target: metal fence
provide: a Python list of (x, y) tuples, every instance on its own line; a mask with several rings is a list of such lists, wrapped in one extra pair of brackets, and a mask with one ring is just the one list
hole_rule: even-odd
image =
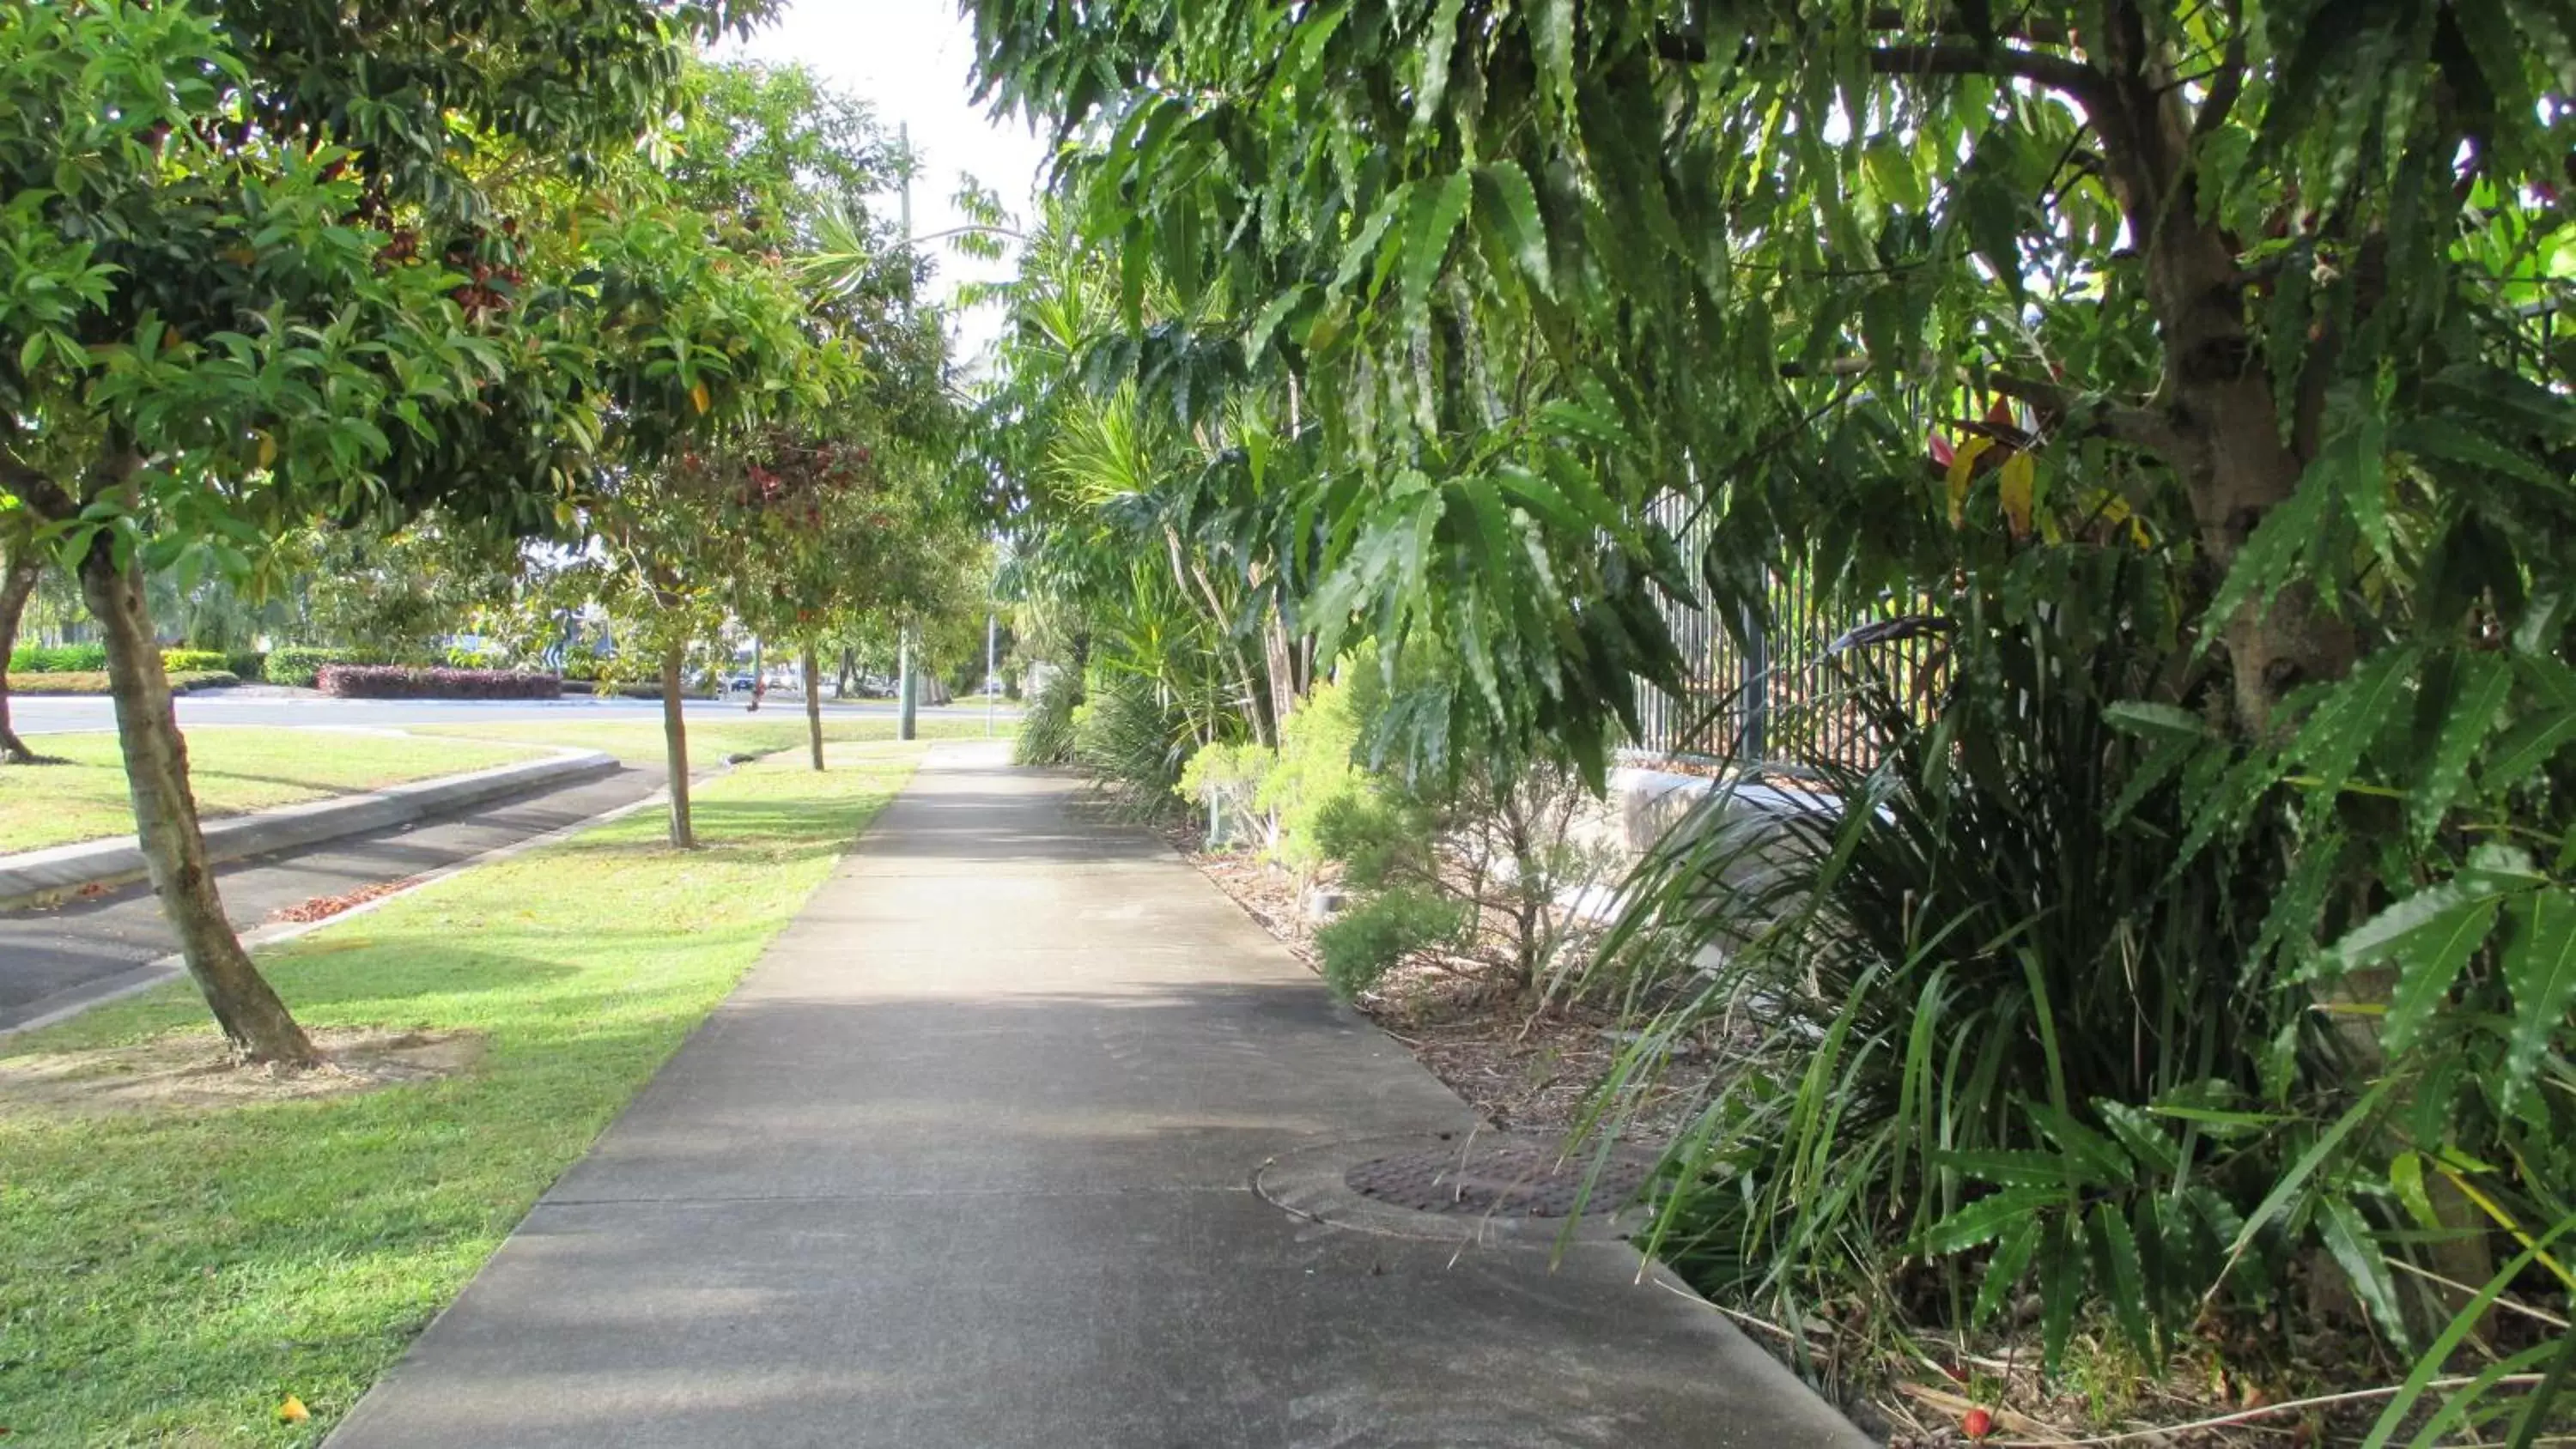
[[(1946, 673), (1945, 620), (1928, 592), (1861, 597), (1821, 584), (1813, 563), (1792, 561), (1771, 568), (1761, 602), (1731, 620), (1672, 599), (1663, 606), (1686, 670), (1679, 695), (1650, 686), (1642, 691), (1637, 752), (1643, 755), (1784, 767), (1827, 762), (1865, 768), (1875, 762), (1884, 742), (1855, 684), (1866, 678), (1917, 716), (1934, 701)], [(1696, 540), (1677, 499), (1658, 509), (1691, 558)]]

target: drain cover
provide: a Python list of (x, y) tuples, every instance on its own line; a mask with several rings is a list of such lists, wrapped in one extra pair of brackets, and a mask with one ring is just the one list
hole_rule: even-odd
[(1343, 1181), (1362, 1196), (1405, 1208), (1440, 1214), (1545, 1218), (1571, 1217), (1580, 1199), (1590, 1213), (1609, 1213), (1627, 1205), (1648, 1179), (1655, 1160), (1638, 1154), (1615, 1154), (1600, 1170), (1587, 1198), (1583, 1189), (1595, 1166), (1593, 1151), (1579, 1148), (1571, 1156), (1555, 1144), (1488, 1137), (1474, 1142), (1370, 1159), (1348, 1169)]

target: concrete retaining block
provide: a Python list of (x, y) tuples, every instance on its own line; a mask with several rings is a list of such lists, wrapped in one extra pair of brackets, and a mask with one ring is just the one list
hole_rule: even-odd
[[(251, 814), (207, 821), (203, 828), (209, 858), (218, 863), (294, 849), (352, 835), (391, 828), (495, 799), (617, 770), (617, 759), (602, 752), (566, 750), (547, 758), (394, 786), (371, 793), (333, 797)], [(127, 836), (0, 856), (0, 910), (55, 904), (89, 887), (112, 888), (147, 878), (147, 868), (137, 839)]]

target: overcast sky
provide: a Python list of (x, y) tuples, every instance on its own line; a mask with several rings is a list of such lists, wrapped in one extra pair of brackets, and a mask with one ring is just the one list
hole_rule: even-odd
[[(1021, 125), (991, 121), (971, 99), (972, 32), (952, 0), (793, 0), (779, 21), (744, 46), (728, 46), (725, 54), (806, 65), (845, 91), (870, 103), (889, 130), (905, 124), (925, 167), (913, 190), (915, 234), (928, 236), (966, 223), (950, 201), (964, 175), (999, 193), (1007, 209), (1028, 220), (1045, 147)], [(1007, 277), (1011, 265), (979, 262), (938, 245), (931, 248), (939, 268), (938, 292), (944, 296), (959, 280)], [(998, 328), (990, 307), (959, 320), (961, 360), (981, 350)]]

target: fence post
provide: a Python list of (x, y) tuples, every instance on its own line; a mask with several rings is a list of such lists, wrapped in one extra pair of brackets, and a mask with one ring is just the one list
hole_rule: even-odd
[(1763, 621), (1750, 607), (1742, 615), (1744, 646), (1741, 655), (1741, 691), (1744, 701), (1741, 736), (1737, 750), (1738, 757), (1758, 763), (1767, 762), (1769, 726), (1769, 649)]

